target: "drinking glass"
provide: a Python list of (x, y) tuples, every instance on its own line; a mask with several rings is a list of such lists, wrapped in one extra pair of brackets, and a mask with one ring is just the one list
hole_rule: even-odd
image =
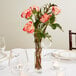
[(44, 39), (43, 37), (42, 42), (41, 44), (44, 49), (46, 49), (50, 47), (52, 43), (52, 41), (47, 38)]
[(27, 55), (27, 51), (23, 49), (16, 49), (12, 50), (12, 56), (10, 62), (10, 69), (13, 74), (17, 74), (17, 75), (21, 73), (24, 69), (27, 71), (27, 66), (28, 60), (26, 59), (28, 59)]
[[(42, 46), (44, 49), (44, 53), (43, 60), (45, 60), (49, 63), (47, 64), (50, 64), (51, 67), (50, 68), (51, 70), (55, 70), (60, 69), (60, 59), (56, 58), (51, 56), (51, 51), (47, 51), (46, 49), (50, 48), (52, 43), (52, 41), (51, 41), (47, 38), (46, 38), (42, 40)], [(54, 50), (53, 49), (53, 51), (54, 51)]]
[(6, 56), (5, 55), (4, 53), (3, 53), (5, 49), (5, 40), (3, 36), (0, 36), (0, 59)]
[(6, 64), (5, 58), (6, 60), (7, 56), (4, 52), (5, 48), (5, 39), (1, 34), (0, 39), (0, 70), (3, 70), (6, 66), (6, 65), (5, 62)]
[(52, 41), (47, 38), (43, 38), (41, 43), (43, 51), (42, 52), (42, 68), (43, 66), (42, 70), (43, 72), (47, 69), (45, 67), (46, 65), (47, 64), (51, 61), (48, 61), (48, 56), (49, 52), (46, 50), (51, 47)]
[(61, 63), (60, 65), (60, 59), (54, 58), (53, 57), (52, 63), (51, 70), (56, 70), (61, 69), (61, 65), (60, 67)]
[(55, 51), (51, 53), (52, 59), (52, 65), (51, 69), (54, 70), (58, 70), (63, 69), (62, 65), (61, 62), (62, 64), (62, 59), (59, 57), (61, 52), (63, 51), (60, 50), (55, 50)]
[(43, 59), (47, 59), (46, 58), (49, 53), (47, 50), (47, 49), (51, 47), (52, 41), (47, 38), (44, 39), (43, 38), (41, 43), (42, 49), (44, 49), (43, 52)]

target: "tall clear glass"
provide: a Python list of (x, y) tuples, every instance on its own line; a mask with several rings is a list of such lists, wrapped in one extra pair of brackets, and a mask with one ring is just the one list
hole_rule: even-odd
[(10, 61), (10, 69), (12, 73), (12, 74), (16, 75), (20, 75), (20, 73), (24, 70), (28, 71), (27, 70), (28, 67), (27, 66), (28, 59), (27, 54), (27, 50), (23, 49), (13, 49), (12, 51), (11, 49), (12, 55), (12, 57)]
[(5, 49), (5, 40), (3, 36), (0, 36), (0, 58), (4, 56), (3, 52)]
[(49, 49), (51, 47), (52, 41), (47, 38), (43, 39), (42, 38), (42, 43), (41, 43), (43, 51), (42, 52), (42, 63), (43, 69), (42, 68), (43, 73), (46, 69), (45, 70), (46, 63), (47, 65), (50, 61), (48, 59), (49, 57), (48, 56), (50, 52), (47, 51), (47, 49)]
[(45, 49), (47, 49), (51, 47), (52, 41), (50, 39), (46, 38), (44, 39), (42, 39), (42, 47)]
[(5, 48), (5, 38), (2, 36), (0, 36), (0, 70), (3, 70), (5, 68), (5, 64), (4, 63), (6, 62), (4, 62), (7, 56), (4, 52)]

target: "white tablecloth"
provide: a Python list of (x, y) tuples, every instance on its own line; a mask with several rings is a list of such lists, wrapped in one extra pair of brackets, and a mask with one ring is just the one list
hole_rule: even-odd
[[(46, 60), (46, 58), (44, 60), (43, 57), (45, 54), (51, 53), (51, 52), (56, 51), (56, 49), (47, 49), (47, 50), (44, 50), (42, 51), (42, 58), (43, 60), (42, 60), (42, 68), (43, 68), (43, 70), (42, 73), (37, 73), (32, 71), (24, 71), (22, 72), (23, 74), (22, 76), (57, 76), (57, 71), (56, 70), (52, 70), (51, 67), (52, 66), (50, 62), (49, 59)], [(65, 76), (76, 76), (76, 63), (73, 62), (73, 63), (66, 63), (66, 62), (61, 63), (61, 65), (63, 67), (64, 70), (63, 71), (65, 73)], [(34, 64), (34, 53), (35, 53), (35, 50), (34, 49), (24, 49), (27, 50), (28, 58), (29, 59), (29, 65)], [(11, 73), (10, 68), (8, 66), (4, 70), (0, 70), (0, 76), (19, 76), (19, 75), (15, 75), (15, 74)], [(7, 63), (8, 62), (8, 60), (5, 61), (5, 65), (9, 64)], [(32, 69), (31, 67), (30, 69)], [(60, 76), (62, 76), (61, 74)], [(48, 58), (48, 57), (47, 57)], [(52, 59), (52, 58), (51, 58)]]

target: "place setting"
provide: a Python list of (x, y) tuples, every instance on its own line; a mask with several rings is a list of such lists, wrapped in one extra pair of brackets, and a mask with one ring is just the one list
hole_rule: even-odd
[(62, 60), (60, 61), (71, 62), (76, 61), (76, 51), (74, 50), (71, 51), (67, 50), (61, 50), (59, 51), (58, 51), (51, 53), (52, 56), (56, 58)]

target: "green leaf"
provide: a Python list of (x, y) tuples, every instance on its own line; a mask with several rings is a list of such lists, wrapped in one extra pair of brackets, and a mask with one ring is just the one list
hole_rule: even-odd
[(51, 29), (56, 29), (57, 27), (63, 31), (61, 26), (59, 25), (61, 24), (56, 23), (49, 25), (53, 28)]
[(38, 39), (40, 40), (40, 39), (45, 37), (42, 31), (40, 30), (42, 29), (35, 29), (35, 31), (37, 34)]
[(56, 29), (56, 25), (54, 24), (52, 24), (50, 25), (52, 29)]
[(52, 36), (47, 33), (45, 33), (45, 38), (47, 38), (51, 41), (52, 41), (51, 37)]
[(50, 37), (52, 36), (47, 33), (45, 33), (45, 37), (47, 37), (48, 39), (52, 38)]
[(34, 15), (36, 13), (36, 9), (35, 9), (32, 11)]
[(37, 28), (37, 27), (40, 22), (41, 21), (37, 20), (36, 21), (34, 24), (35, 28)]
[(42, 38), (45, 38), (45, 34), (41, 32), (40, 35)]
[(50, 24), (53, 24), (55, 20), (55, 15), (53, 13), (52, 16), (50, 18)]
[(55, 26), (62, 30), (62, 26), (61, 28), (60, 24), (56, 23), (53, 25), (57, 25)]
[(51, 36), (47, 33), (45, 33), (39, 29), (35, 30), (35, 31), (37, 34), (38, 39), (40, 40), (42, 38), (47, 38), (45, 37), (50, 38)]

